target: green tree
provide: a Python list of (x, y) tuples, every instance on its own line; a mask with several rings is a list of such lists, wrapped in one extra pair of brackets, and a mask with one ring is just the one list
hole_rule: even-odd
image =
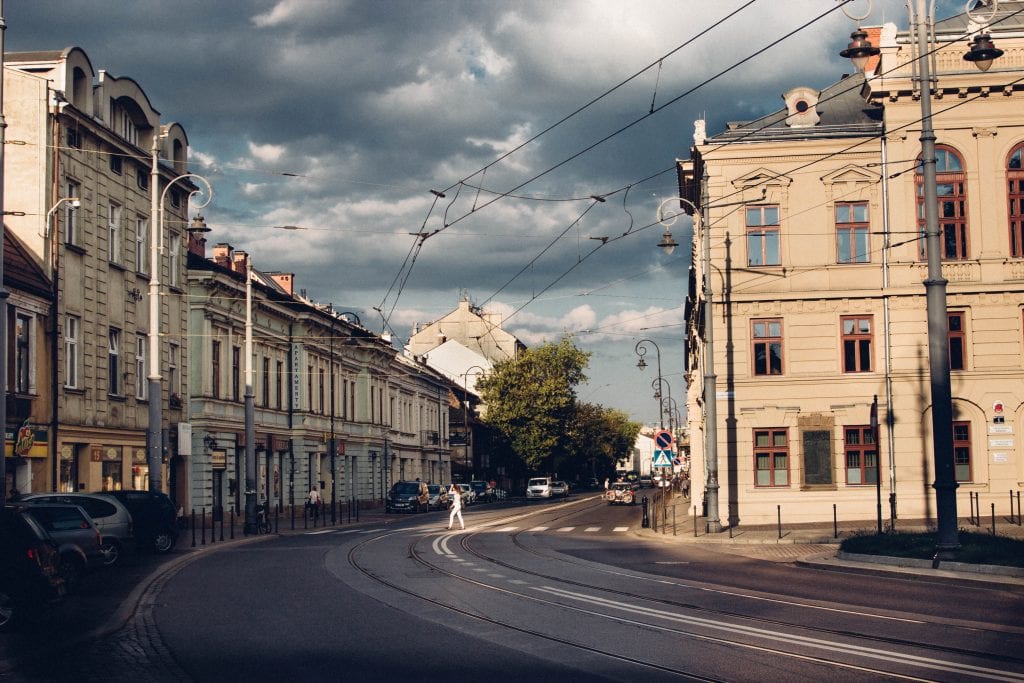
[(581, 478), (592, 476), (606, 476), (612, 474), (620, 460), (628, 457), (642, 426), (640, 423), (631, 421), (625, 412), (590, 403), (578, 403), (570, 431), (571, 441), (571, 462), (567, 462), (564, 468), (568, 471), (564, 476)]
[(568, 432), (576, 407), (575, 388), (587, 378), (584, 373), (590, 354), (576, 347), (570, 335), (566, 335), (557, 343), (549, 343), (525, 350), (518, 358), (497, 363), (490, 374), (478, 380), (477, 387), (487, 408), (484, 421), (502, 435), (528, 471), (553, 472), (561, 458), (571, 450)]

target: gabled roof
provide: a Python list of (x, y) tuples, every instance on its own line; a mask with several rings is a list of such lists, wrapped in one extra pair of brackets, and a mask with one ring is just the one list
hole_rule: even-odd
[(5, 228), (3, 244), (3, 282), (4, 286), (47, 299), (52, 299), (52, 292), (51, 281), (29, 251), (11, 230)]

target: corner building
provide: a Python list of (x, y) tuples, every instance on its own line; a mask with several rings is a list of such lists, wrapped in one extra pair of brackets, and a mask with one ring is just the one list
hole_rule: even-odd
[[(920, 153), (921, 109), (914, 53), (908, 34), (890, 24), (867, 31), (882, 53), (865, 70), (825, 88), (795, 87), (783, 96), (787, 108), (705, 138), (699, 121), (690, 160), (679, 162), (681, 196), (703, 209), (702, 230), (710, 230), (717, 443), (719, 514), (724, 525), (830, 521), (834, 511), (840, 520), (875, 520), (879, 479), (884, 520), (935, 520), (927, 319), (924, 281), (927, 276)], [(938, 211), (947, 293), (955, 471), (959, 517), (967, 518), (970, 494), (977, 494), (982, 510), (1010, 514), (1007, 492), (1018, 491), (1024, 482), (1021, 430), (1024, 393), (1024, 122), (1019, 115), (1024, 96), (1024, 42), (1017, 17), (989, 28), (992, 38), (1006, 54), (984, 74), (962, 58), (969, 39), (967, 16), (936, 23), (936, 84), (932, 97), (938, 176)], [(706, 480), (703, 380), (709, 374), (705, 354), (703, 259), (695, 247), (687, 309), (687, 404), (693, 453), (694, 496), (699, 503)], [(1022, 9), (1024, 2), (1001, 2), (998, 18)], [(878, 443), (870, 427), (873, 398), (878, 397)]]

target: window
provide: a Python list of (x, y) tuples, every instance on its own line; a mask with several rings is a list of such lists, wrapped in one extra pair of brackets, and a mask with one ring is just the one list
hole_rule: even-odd
[(319, 414), (325, 414), (325, 371), (323, 368), (319, 368), (319, 383), (318, 387), (319, 397)]
[(109, 159), (109, 166), (112, 173), (120, 176), (123, 172), (123, 161), (121, 156), (115, 153), (111, 153)]
[(32, 325), (33, 317), (29, 314), (16, 311), (15, 316), (14, 343), (14, 389), (17, 394), (31, 394), (34, 389), (34, 374), (32, 344), (34, 335)]
[(277, 409), (283, 409), (283, 395), (284, 373), (284, 365), (283, 361), (277, 361), (276, 366), (276, 373), (275, 380), (276, 384), (275, 389), (276, 398), (275, 403)]
[(64, 335), (64, 364), (65, 376), (64, 387), (69, 388), (77, 388), (79, 384), (79, 357), (80, 319), (70, 315), (65, 318)]
[(217, 340), (213, 340), (211, 347), (211, 362), (212, 384), (211, 389), (213, 398), (219, 398), (221, 391), (221, 342)]
[(181, 204), (182, 195), (180, 191), (176, 189), (172, 189), (170, 192), (171, 206), (175, 208), (180, 208)]
[[(938, 226), (942, 248), (942, 260), (964, 260), (969, 257), (966, 215), (966, 178), (960, 156), (949, 146), (936, 145), (936, 167)], [(917, 166), (916, 179), (918, 224), (921, 241), (919, 252), (921, 259), (927, 258), (927, 246), (924, 207), (922, 163)]]
[(235, 402), (241, 400), (241, 348), (235, 345), (232, 349), (232, 398)]
[(148, 337), (144, 334), (137, 334), (136, 343), (135, 365), (136, 375), (136, 398), (140, 400), (148, 400), (147, 353)]
[(1024, 167), (1022, 167), (1022, 157), (1024, 157), (1024, 144), (1020, 144), (1011, 151), (1007, 166), (1007, 179), (1010, 255), (1015, 258), (1024, 258)]
[(844, 428), (845, 445), (846, 480), (848, 485), (873, 485), (877, 484), (878, 464), (878, 454), (873, 432), (871, 426), (854, 426)]
[(113, 396), (118, 396), (121, 392), (120, 344), (121, 340), (121, 335), (120, 330), (113, 328), (109, 328), (108, 333), (108, 393)]
[(746, 208), (746, 234), (749, 266), (769, 266), (780, 265), (780, 244), (779, 211), (777, 204), (766, 206), (752, 206)]
[(136, 167), (136, 179), (137, 185), (141, 190), (146, 191), (149, 189), (149, 172), (144, 167)]
[(135, 250), (136, 268), (137, 272), (144, 274), (148, 274), (149, 270), (148, 266), (150, 258), (149, 249), (149, 229), (147, 217), (141, 216), (137, 216), (136, 221)]
[(843, 355), (843, 371), (848, 373), (863, 372), (870, 372), (872, 368), (872, 316), (843, 316), (841, 319)]
[(180, 252), (181, 248), (181, 237), (176, 234), (171, 234), (169, 240), (168, 263), (169, 272), (168, 275), (168, 285), (172, 287), (179, 287), (179, 281)]
[(971, 452), (970, 423), (965, 421), (954, 421), (953, 426), (953, 447), (955, 474), (955, 480), (959, 482), (967, 482), (972, 481), (971, 462)]
[(966, 367), (966, 335), (963, 312), (947, 312), (948, 324), (948, 342), (950, 365), (950, 370), (964, 370)]
[(753, 375), (781, 375), (783, 371), (782, 336), (782, 319), (777, 319), (751, 320), (752, 338)]
[[(73, 202), (68, 201), (63, 204), (64, 209), (65, 239), (65, 244), (77, 245), (80, 239), (79, 232), (79, 208), (75, 206)], [(69, 180), (66, 185), (66, 198), (77, 198), (81, 203), (81, 188), (79, 183)]]
[(309, 411), (312, 412), (313, 408), (313, 365), (307, 365), (307, 392)]
[(867, 202), (840, 202), (835, 205), (835, 222), (837, 241), (837, 263), (866, 263), (870, 262), (869, 247), (869, 235), (868, 208)]
[(81, 137), (78, 128), (68, 127), (65, 130), (65, 138), (67, 147), (75, 149), (81, 149)]
[(755, 485), (759, 487), (784, 487), (789, 485), (788, 462), (788, 438), (786, 428), (776, 429), (754, 430)]
[(167, 369), (167, 378), (168, 390), (172, 397), (176, 395), (180, 397), (179, 374), (178, 369), (180, 366), (180, 345), (173, 343), (169, 343), (169, 359)]
[(121, 263), (121, 250), (120, 246), (121, 238), (121, 221), (122, 207), (114, 202), (110, 202), (108, 209), (108, 258), (111, 263)]
[(270, 400), (270, 359), (267, 357), (262, 357), (262, 385), (261, 389), (262, 407), (269, 407)]

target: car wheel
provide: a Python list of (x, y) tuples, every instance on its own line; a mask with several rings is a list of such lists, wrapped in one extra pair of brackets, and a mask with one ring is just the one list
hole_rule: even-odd
[(121, 546), (117, 541), (109, 540), (111, 541), (104, 540), (101, 549), (103, 556), (103, 566), (112, 566), (118, 563), (121, 556)]
[(154, 538), (154, 543), (153, 547), (156, 552), (160, 554), (168, 553), (174, 548), (176, 539), (174, 535), (167, 531), (161, 531), (156, 534)]

